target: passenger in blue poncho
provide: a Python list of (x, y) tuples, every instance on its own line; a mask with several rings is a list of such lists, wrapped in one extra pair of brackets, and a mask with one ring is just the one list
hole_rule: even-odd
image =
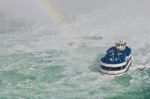
[(117, 41), (115, 45), (117, 46), (114, 46), (108, 49), (106, 55), (102, 60), (106, 63), (113, 63), (111, 64), (121, 63), (125, 61), (127, 57), (131, 54), (131, 49), (130, 48), (126, 46), (126, 42), (123, 41), (119, 41), (118, 43)]

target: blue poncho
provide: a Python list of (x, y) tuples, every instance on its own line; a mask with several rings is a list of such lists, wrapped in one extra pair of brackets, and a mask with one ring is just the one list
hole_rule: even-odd
[(125, 50), (122, 51), (118, 49), (114, 46), (110, 48), (109, 48), (106, 53), (106, 55), (100, 60), (104, 63), (111, 64), (116, 64), (125, 62), (126, 56), (129, 56), (131, 53), (131, 49), (130, 48), (126, 46)]

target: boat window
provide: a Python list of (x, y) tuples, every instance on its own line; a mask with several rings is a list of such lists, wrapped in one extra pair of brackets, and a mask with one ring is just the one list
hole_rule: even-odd
[(102, 69), (109, 71), (116, 71), (124, 69), (126, 66), (125, 65), (121, 67), (109, 67), (101, 66)]
[(120, 45), (121, 44), (117, 44), (115, 45), (119, 47)]

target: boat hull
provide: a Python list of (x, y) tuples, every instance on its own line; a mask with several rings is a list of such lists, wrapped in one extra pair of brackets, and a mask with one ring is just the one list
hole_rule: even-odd
[(131, 62), (131, 58), (126, 61), (126, 62), (118, 64), (106, 64), (102, 62), (101, 61), (100, 70), (102, 73), (114, 75), (123, 73), (127, 71), (131, 65), (132, 61)]

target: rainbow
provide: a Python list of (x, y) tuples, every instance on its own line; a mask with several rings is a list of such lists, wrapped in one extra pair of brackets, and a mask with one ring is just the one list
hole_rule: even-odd
[(75, 29), (73, 25), (70, 24), (69, 28), (66, 27), (66, 23), (69, 23), (69, 21), (65, 19), (64, 20), (64, 15), (55, 7), (52, 1), (53, 0), (33, 0), (36, 5), (45, 13), (47, 14), (49, 18), (53, 21), (54, 25), (56, 25), (59, 30), (68, 37), (73, 36), (79, 38), (80, 38), (79, 31), (78, 33), (77, 29)]

